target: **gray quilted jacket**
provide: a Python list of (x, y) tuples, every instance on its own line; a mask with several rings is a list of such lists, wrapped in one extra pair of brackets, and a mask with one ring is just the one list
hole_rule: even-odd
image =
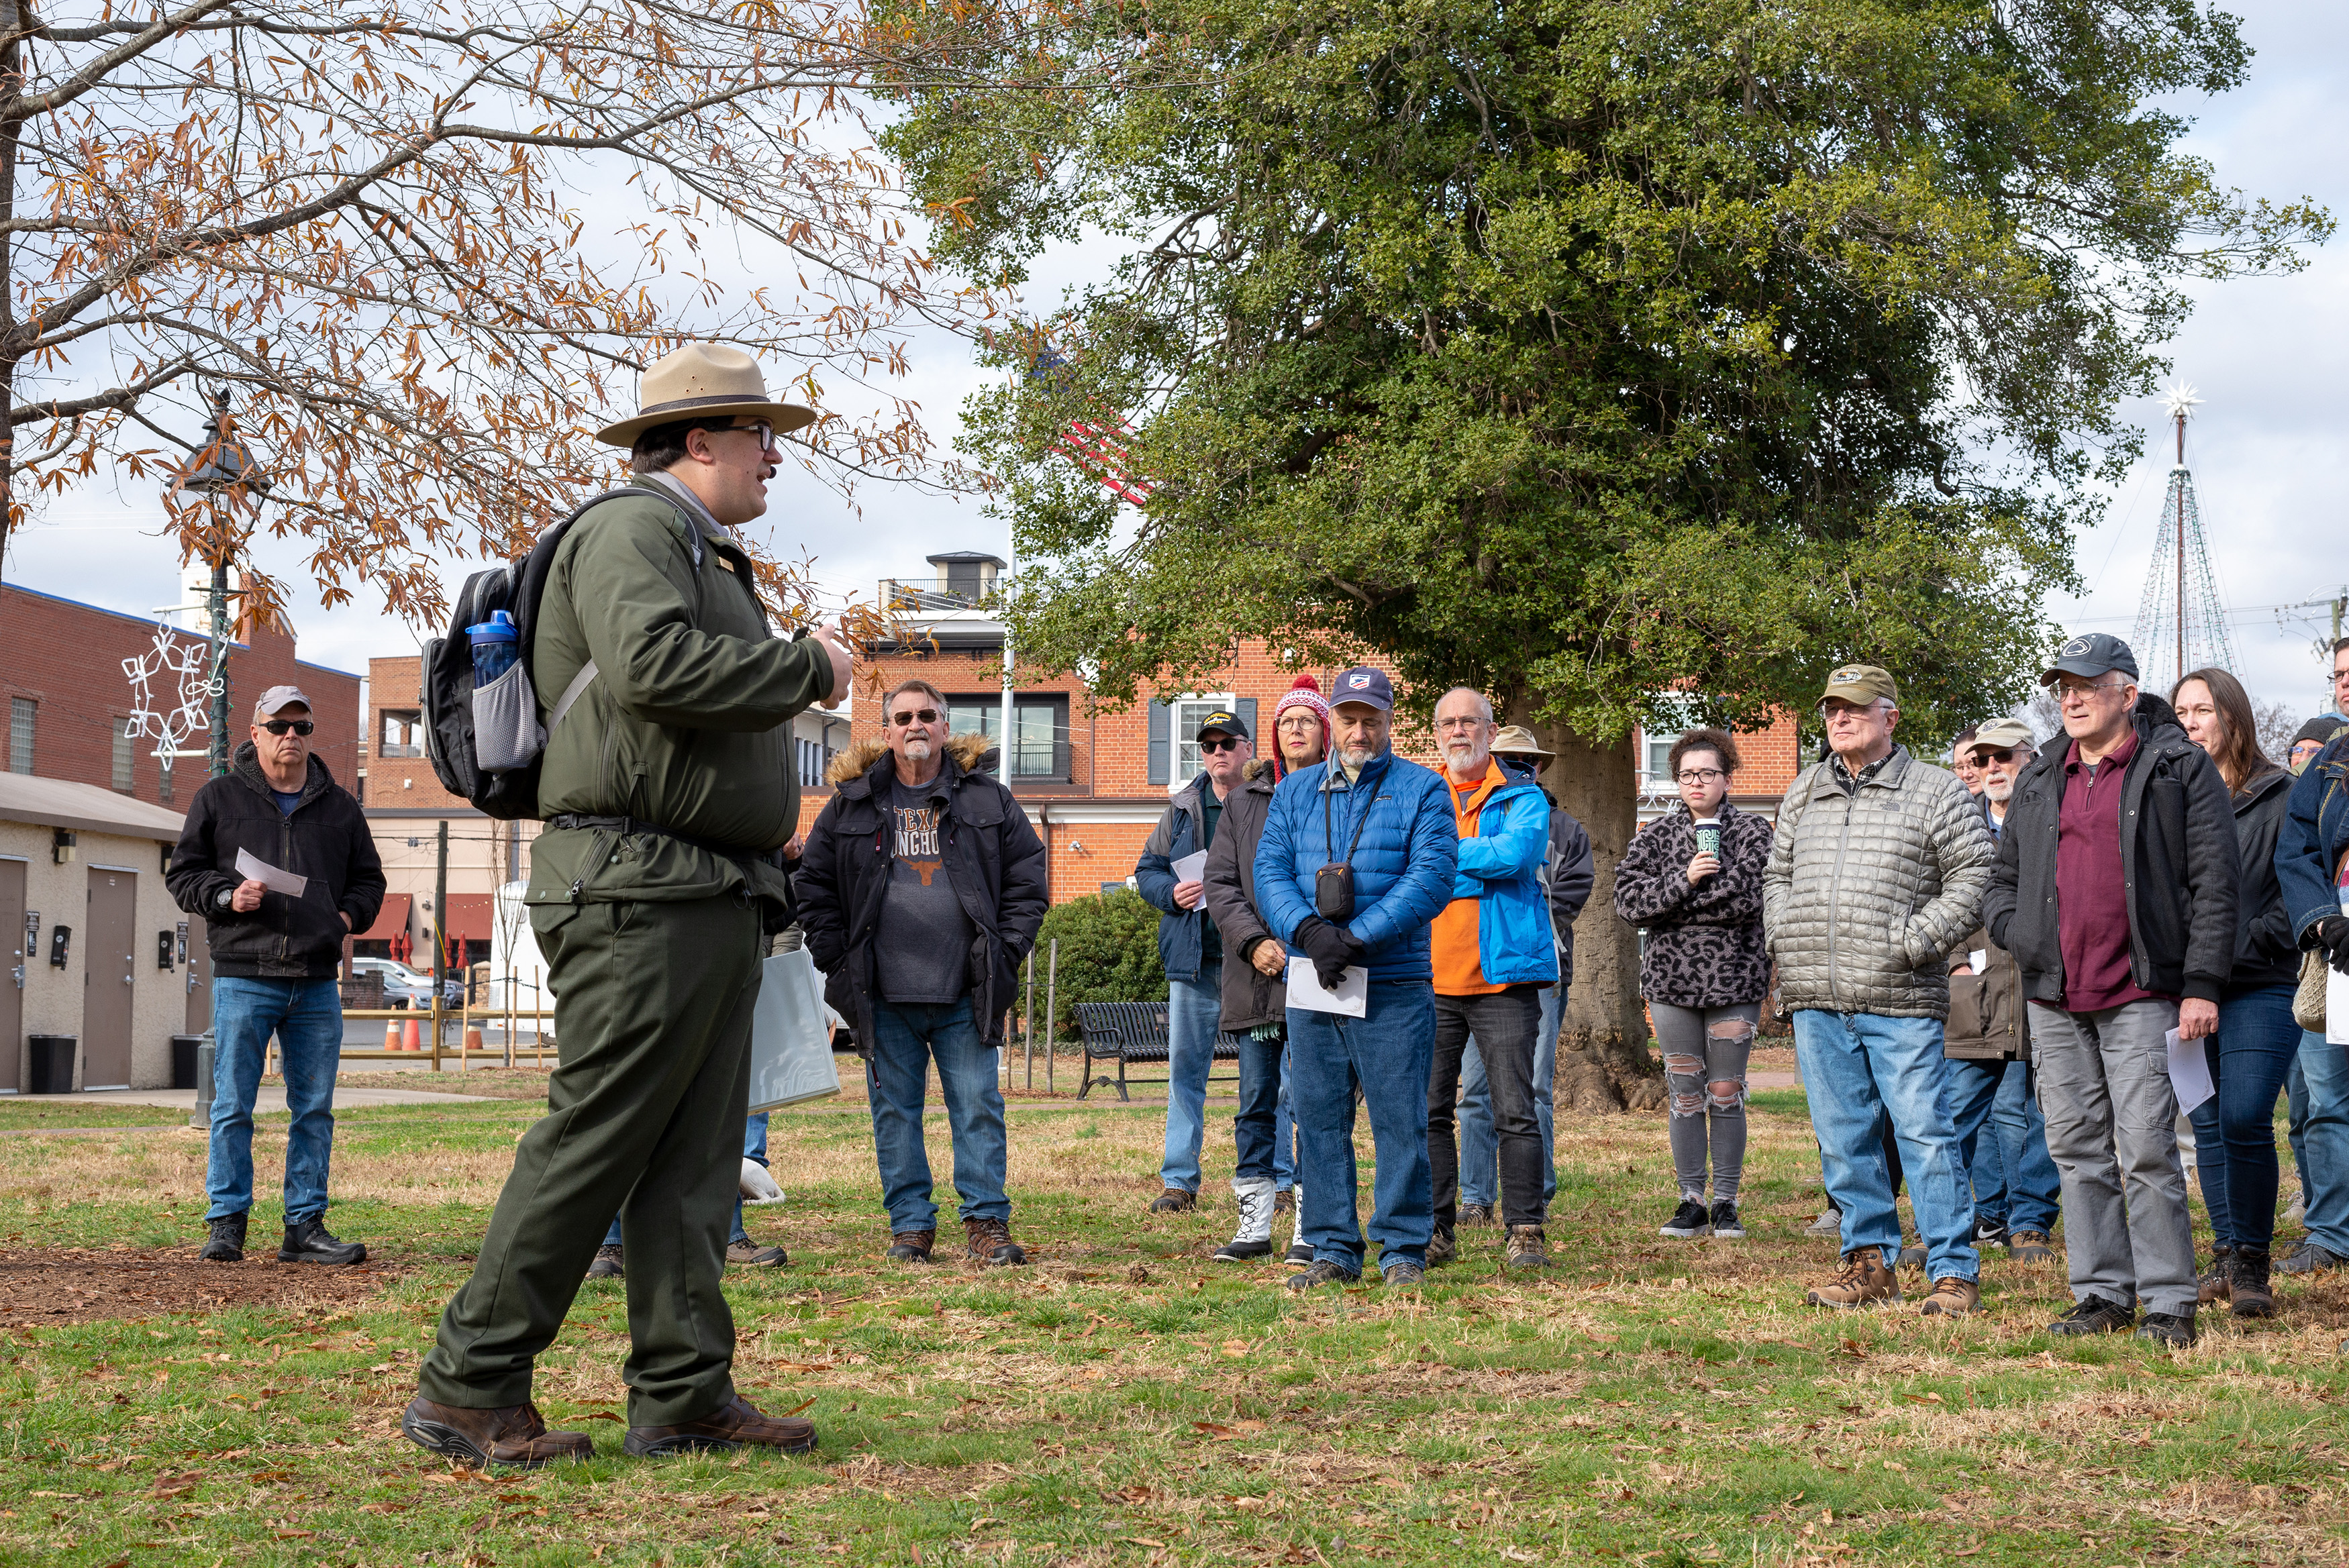
[(1816, 765), (1798, 779), (1781, 807), (1764, 883), (1765, 940), (1777, 965), (1782, 1008), (1947, 1019), (1950, 997), (1946, 959), (1976, 928), (1995, 851), (1978, 809), (1957, 777), (1896, 747), (1889, 761), (1854, 792), (1847, 789), (1829, 761)]

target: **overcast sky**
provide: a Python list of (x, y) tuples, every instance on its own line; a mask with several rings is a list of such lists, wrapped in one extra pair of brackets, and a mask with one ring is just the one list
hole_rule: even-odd
[[(2349, 237), (2316, 253), (2305, 273), (2197, 290), (2200, 305), (2170, 349), (2178, 373), (2207, 399), (2189, 430), (2189, 452), (2222, 598), (2229, 608), (2242, 675), (2256, 697), (2285, 702), (2301, 717), (2316, 712), (2325, 685), (2309, 640), (2325, 626), (2322, 605), (2280, 615), (2270, 607), (2343, 591), (2349, 581), (2349, 530), (2342, 526), (2340, 382), (2349, 352)], [(2349, 222), (2349, 176), (2338, 153), (2349, 127), (2349, 7), (2322, 0), (2238, 0), (2255, 57), (2250, 85), (2225, 99), (2180, 106), (2200, 119), (2189, 145), (2215, 164), (2222, 181), (2280, 201), (2310, 195)], [(880, 577), (920, 575), (925, 554), (959, 548), (1007, 552), (1002, 528), (978, 506), (876, 485), (864, 490), (857, 517), (822, 486), (788, 474), (775, 485), (769, 516), (752, 528), (779, 556), (814, 555), (821, 583), (870, 598)], [(179, 600), (174, 552), (152, 536), (162, 513), (153, 493), (91, 485), (13, 541), (5, 572), (9, 582), (138, 614)], [(2065, 628), (2129, 634), (2154, 545), (2170, 456), (2158, 403), (2123, 410), (2147, 431), (2147, 453), (2117, 493), (2106, 525), (2078, 540), (2075, 552), (2086, 593), (2078, 600), (2051, 599), (2046, 609)], [(366, 603), (330, 614), (297, 592), (303, 574), (298, 549), (264, 543), (263, 563), (296, 584), (293, 614), (305, 660), (364, 673), (367, 657), (415, 651), (419, 634)], [(957, 343), (918, 344), (907, 387), (943, 446), (953, 439), (962, 402), (980, 379)], [(1030, 303), (1050, 303), (1064, 278), (1045, 278)], [(2147, 657), (2148, 685), (2165, 668)], [(456, 581), (480, 562), (452, 566)]]

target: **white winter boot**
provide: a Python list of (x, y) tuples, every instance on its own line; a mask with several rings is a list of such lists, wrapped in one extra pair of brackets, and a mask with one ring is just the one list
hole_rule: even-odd
[(1284, 1259), (1286, 1264), (1296, 1267), (1309, 1266), (1314, 1261), (1314, 1250), (1304, 1240), (1302, 1233), (1307, 1197), (1300, 1180), (1291, 1186), (1294, 1207), (1291, 1244)]
[(1236, 1262), (1268, 1257), (1272, 1250), (1271, 1235), (1275, 1199), (1274, 1181), (1265, 1178), (1234, 1178), (1233, 1184), (1238, 1218), (1235, 1237), (1213, 1254), (1215, 1261)]

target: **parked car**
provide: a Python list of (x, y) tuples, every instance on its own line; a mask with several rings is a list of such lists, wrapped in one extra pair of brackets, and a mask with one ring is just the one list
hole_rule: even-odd
[[(382, 976), (385, 1005), (391, 1007), (430, 1009), (434, 981), (429, 974), (419, 972), (395, 960), (384, 958), (358, 957), (350, 960), (348, 967), (354, 976), (376, 973)], [(452, 981), (451, 991), (458, 989)]]

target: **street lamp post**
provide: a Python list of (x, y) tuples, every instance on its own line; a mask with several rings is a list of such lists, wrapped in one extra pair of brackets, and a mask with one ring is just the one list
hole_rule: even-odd
[(173, 491), (192, 490), (205, 496), (212, 524), (210, 531), (211, 580), (208, 601), (211, 632), (211, 704), (208, 767), (212, 777), (224, 777), (229, 771), (231, 751), (229, 719), (231, 709), (227, 674), (229, 643), (228, 602), (233, 592), (228, 587), (228, 539), (223, 498), (232, 503), (238, 491), (264, 496), (271, 482), (259, 473), (250, 449), (235, 435), (228, 389), (214, 392), (213, 438), (175, 478)]

